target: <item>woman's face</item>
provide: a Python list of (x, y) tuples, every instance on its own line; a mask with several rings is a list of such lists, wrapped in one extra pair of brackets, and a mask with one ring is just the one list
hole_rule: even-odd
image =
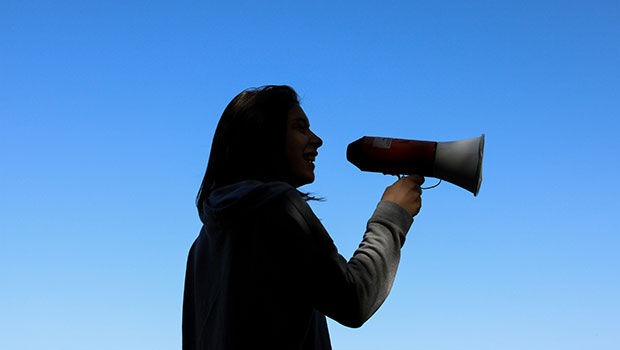
[(318, 154), (317, 149), (323, 144), (322, 140), (311, 131), (308, 119), (306, 115), (300, 106), (295, 106), (289, 111), (287, 125), (285, 156), (288, 165), (289, 177), (289, 181), (292, 186), (297, 187), (314, 182), (314, 162)]

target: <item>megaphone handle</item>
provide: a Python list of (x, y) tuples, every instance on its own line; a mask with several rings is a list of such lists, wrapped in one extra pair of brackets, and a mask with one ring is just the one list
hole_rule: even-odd
[[(439, 182), (432, 186), (426, 187), (421, 187), (421, 189), (425, 190), (434, 188), (438, 186), (442, 181), (443, 180), (439, 179)], [(390, 174), (384, 173), (384, 175), (393, 175), (397, 177), (398, 179), (402, 179), (400, 178), (404, 175), (398, 174)]]

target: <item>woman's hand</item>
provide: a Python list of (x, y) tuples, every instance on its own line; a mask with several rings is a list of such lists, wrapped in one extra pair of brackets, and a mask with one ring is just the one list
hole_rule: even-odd
[(424, 183), (424, 177), (417, 175), (411, 175), (399, 179), (395, 183), (388, 187), (386, 189), (381, 199), (391, 201), (403, 207), (410, 213), (412, 217), (417, 215), (419, 213), (421, 206), (421, 195), (422, 191), (420, 186)]

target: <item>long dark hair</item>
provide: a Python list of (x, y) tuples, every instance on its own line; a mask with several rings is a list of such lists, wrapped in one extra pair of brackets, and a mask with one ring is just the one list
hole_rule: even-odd
[(206, 172), (196, 199), (196, 204), (200, 212), (203, 202), (213, 189), (244, 180), (275, 181), (286, 181), (287, 171), (284, 155), (288, 114), (291, 109), (299, 104), (299, 98), (294, 89), (285, 85), (269, 85), (245, 90), (232, 99), (225, 109), (218, 123), (213, 140)]

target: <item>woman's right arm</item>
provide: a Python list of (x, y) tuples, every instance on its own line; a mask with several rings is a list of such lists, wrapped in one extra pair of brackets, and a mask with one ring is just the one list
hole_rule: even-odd
[(412, 218), (419, 210), (419, 181), (403, 178), (388, 188), (367, 224), (365, 234), (358, 248), (348, 262), (339, 254), (331, 238), (305, 201), (294, 191), (287, 192), (278, 211), (284, 214), (277, 224), (276, 234), (286, 243), (290, 255), (285, 263), (293, 272), (289, 272), (300, 288), (316, 309), (342, 324), (351, 327), (359, 327), (371, 317), (385, 300), (393, 283), (400, 258), (400, 249), (404, 243), (406, 234), (413, 220)]

